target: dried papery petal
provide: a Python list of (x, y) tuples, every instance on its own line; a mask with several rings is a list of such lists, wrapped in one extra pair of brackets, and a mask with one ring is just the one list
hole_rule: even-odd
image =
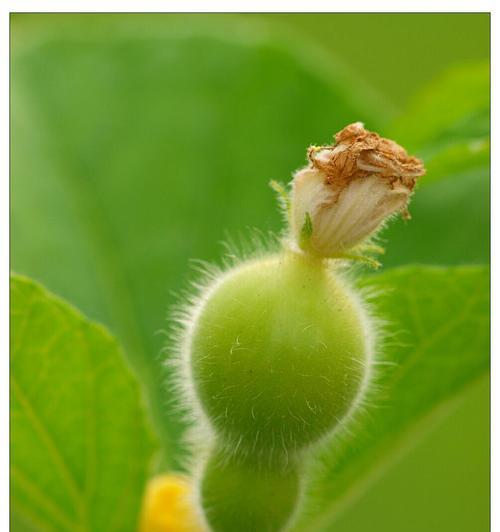
[[(312, 147), (308, 150), (309, 165), (295, 174), (293, 185), (292, 208), (292, 229), (297, 245), (309, 253), (326, 257), (336, 256), (349, 250), (374, 234), (388, 217), (398, 212), (406, 212), (407, 205), (418, 178), (426, 172), (420, 160), (407, 154), (403, 148), (391, 140), (382, 138), (377, 134), (366, 130), (361, 123), (357, 122), (346, 127), (335, 136), (336, 143), (330, 146)], [(301, 232), (309, 216), (312, 230), (307, 242), (300, 238)]]

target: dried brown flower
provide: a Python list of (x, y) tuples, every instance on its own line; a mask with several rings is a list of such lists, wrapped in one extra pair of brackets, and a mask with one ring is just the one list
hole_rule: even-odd
[[(361, 122), (357, 122), (347, 126), (335, 135), (335, 143), (329, 146), (311, 147), (308, 151), (309, 166), (296, 173), (293, 183), (292, 227), (297, 242), (302, 247), (307, 246), (307, 251), (323, 256), (335, 256), (352, 248), (375, 233), (389, 216), (397, 212), (407, 213), (407, 205), (418, 178), (426, 173), (423, 164), (418, 158), (409, 156), (405, 149), (393, 141), (366, 130)], [(306, 243), (300, 237), (306, 221), (313, 227)]]

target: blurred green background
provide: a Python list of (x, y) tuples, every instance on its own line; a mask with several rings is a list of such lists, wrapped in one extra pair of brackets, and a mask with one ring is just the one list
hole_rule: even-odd
[[(272, 193), (266, 188), (269, 179), (288, 180), (293, 170), (303, 164), (306, 145), (328, 141), (338, 128), (358, 119), (388, 135), (420, 90), (450, 68), (489, 59), (489, 15), (483, 14), (341, 14), (249, 15), (13, 15), (11, 21), (12, 59), (12, 267), (35, 278), (114, 331), (130, 353), (131, 362), (146, 383), (172, 385), (159, 371), (167, 310), (186, 283), (189, 259), (217, 260), (221, 253), (219, 242), (253, 227), (276, 231), (281, 226)], [(336, 531), (480, 531), (489, 529), (489, 390), (487, 381), (474, 385), (461, 405), (351, 507), (334, 527)], [(412, 209), (414, 220), (409, 224), (398, 223), (387, 232), (387, 267), (410, 262), (449, 264), (489, 261), (488, 181), (467, 173), (423, 188)], [(179, 432), (178, 417), (169, 402), (170, 390), (162, 400), (172, 435)], [(179, 444), (173, 439), (171, 464), (178, 463)], [(443, 243), (438, 234), (452, 227), (454, 236)]]

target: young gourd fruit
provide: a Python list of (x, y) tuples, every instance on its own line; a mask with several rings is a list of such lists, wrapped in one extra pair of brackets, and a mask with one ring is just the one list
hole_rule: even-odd
[(373, 366), (375, 329), (373, 320), (359, 295), (341, 273), (340, 265), (352, 259), (377, 264), (364, 254), (375, 247), (366, 243), (391, 216), (399, 212), (408, 217), (407, 205), (418, 177), (424, 174), (423, 164), (392, 141), (364, 129), (362, 123), (353, 123), (337, 134), (333, 145), (309, 148), (309, 164), (294, 175), (290, 197), (282, 190), (282, 201), (288, 221), (288, 232), (280, 251), (244, 261), (215, 277), (202, 291), (185, 320), (181, 351), (183, 372), (181, 379), (194, 415), (199, 422), (204, 460), (199, 468), (198, 497), (206, 526), (215, 532), (238, 531), (262, 531), (277, 532), (288, 527), (299, 507), (305, 469), (315, 444), (341, 430), (358, 409), (370, 384)]
[(264, 460), (276, 460), (316, 442), (335, 428), (355, 402), (369, 366), (370, 348), (367, 316), (357, 298), (335, 272), (322, 260), (290, 252), (243, 264), (225, 274), (215, 285), (202, 305), (191, 339), (191, 362), (193, 383), (202, 408), (213, 428), (221, 445), (243, 454), (261, 455)]
[(205, 518), (212, 530), (220, 532), (272, 532), (283, 529), (290, 522), (301, 495), (300, 470), (299, 465), (294, 459), (287, 464), (261, 464), (251, 455), (227, 454), (223, 451), (214, 450), (205, 464), (200, 489), (200, 497), (205, 513)]

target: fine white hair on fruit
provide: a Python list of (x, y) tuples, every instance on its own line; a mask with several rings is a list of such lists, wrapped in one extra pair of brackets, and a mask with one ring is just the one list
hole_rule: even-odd
[(210, 423), (199, 402), (195, 389), (189, 361), (190, 345), (194, 324), (206, 301), (229, 276), (235, 274), (239, 269), (254, 261), (264, 260), (276, 254), (281, 238), (272, 232), (264, 233), (256, 228), (237, 238), (227, 237), (222, 243), (225, 252), (220, 266), (206, 261), (198, 260), (191, 260), (191, 265), (194, 276), (186, 288), (176, 295), (177, 302), (170, 309), (168, 319), (170, 326), (167, 336), (167, 341), (162, 350), (166, 366), (173, 372), (173, 378), (169, 384), (173, 387), (172, 402), (187, 426), (184, 436), (186, 447), (191, 450), (190, 457), (197, 457), (193, 463), (188, 456), (184, 457), (187, 462), (187, 468), (198, 468), (198, 456), (206, 451), (207, 441), (214, 441), (216, 436)]
[[(207, 441), (214, 442), (217, 438), (213, 423), (209, 421), (196, 393), (189, 357), (193, 327), (201, 312), (205, 303), (221, 284), (249, 263), (270, 260), (277, 253), (272, 249), (276, 244), (276, 238), (271, 239), (271, 244), (266, 244), (259, 235), (257, 250), (252, 255), (250, 246), (246, 245), (243, 260), (239, 256), (240, 252), (234, 242), (227, 244), (231, 250), (226, 256), (222, 267), (199, 261), (193, 262), (193, 266), (198, 274), (198, 279), (191, 282), (191, 288), (182, 294), (181, 300), (171, 312), (171, 321), (174, 325), (171, 329), (167, 363), (175, 372), (175, 391), (178, 398), (177, 407), (182, 412), (189, 428), (184, 435), (193, 456), (198, 456), (207, 446)], [(321, 448), (325, 441), (329, 441), (343, 432), (347, 432), (357, 414), (364, 409), (369, 397), (373, 395), (371, 389), (377, 381), (378, 367), (383, 363), (380, 346), (385, 327), (383, 321), (376, 317), (371, 302), (375, 296), (372, 290), (354, 288), (354, 274), (348, 272), (344, 261), (330, 261), (330, 268), (334, 268), (336, 278), (340, 279), (355, 306), (363, 324), (366, 359), (355, 363), (364, 365), (362, 382), (358, 392), (347, 413), (339, 422), (334, 429), (326, 433), (315, 445)], [(231, 455), (239, 447), (237, 442), (224, 440), (218, 443), (225, 447), (225, 452)], [(258, 461), (265, 467), (266, 460), (273, 460), (265, 453), (259, 451), (261, 455)], [(273, 445), (287, 447), (283, 439), (278, 438)], [(289, 450), (296, 453), (293, 443)], [(190, 467), (196, 467), (197, 461)]]

